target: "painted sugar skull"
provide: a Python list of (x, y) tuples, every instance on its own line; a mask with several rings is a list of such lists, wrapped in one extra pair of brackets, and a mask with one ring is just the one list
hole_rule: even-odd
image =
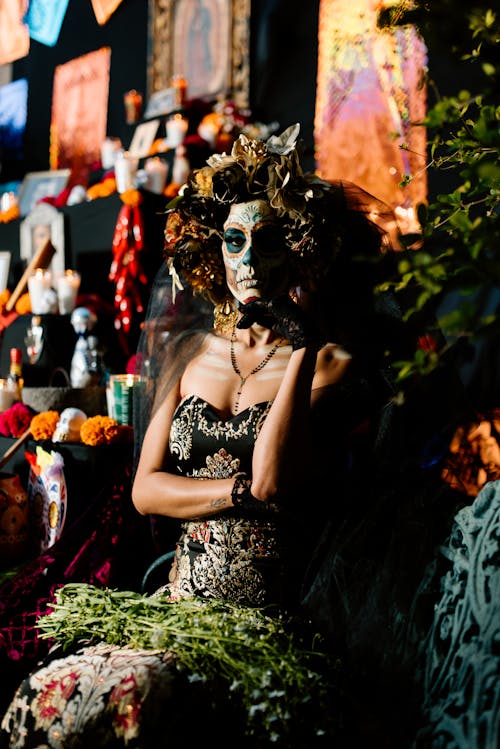
[(80, 442), (80, 430), (83, 423), (87, 420), (87, 416), (81, 409), (70, 407), (62, 411), (52, 438), (52, 442)]

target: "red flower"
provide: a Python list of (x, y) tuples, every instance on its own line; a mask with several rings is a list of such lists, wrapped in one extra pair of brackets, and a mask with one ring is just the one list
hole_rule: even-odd
[(425, 352), (433, 352), (437, 351), (438, 346), (435, 338), (430, 334), (425, 334), (418, 337), (418, 348)]
[(31, 421), (35, 413), (30, 407), (21, 402), (16, 402), (8, 409), (0, 414), (0, 435), (7, 437), (11, 437), (18, 438), (30, 427)]

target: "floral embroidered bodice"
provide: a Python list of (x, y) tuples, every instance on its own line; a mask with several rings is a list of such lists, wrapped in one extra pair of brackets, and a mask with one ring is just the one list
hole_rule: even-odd
[[(249, 605), (261, 605), (279, 600), (284, 589), (282, 550), (282, 529), (278, 514), (263, 510), (257, 517), (235, 510), (209, 518), (184, 522), (177, 547), (169, 584), (162, 587), (156, 594), (167, 594), (172, 600), (191, 595), (222, 599)], [(182, 475), (200, 479), (229, 478), (240, 470), (250, 473), (254, 443), (271, 404), (266, 402), (253, 405), (228, 419), (222, 419), (211, 405), (195, 394), (182, 399), (174, 415), (170, 437), (170, 451), (177, 471)]]
[(174, 459), (176, 469), (181, 475), (202, 478), (227, 478), (239, 471), (251, 472), (251, 463), (254, 444), (271, 404), (266, 402), (253, 405), (228, 419), (222, 420), (213, 407), (199, 396), (191, 395), (182, 400), (174, 415), (170, 436), (170, 451)]

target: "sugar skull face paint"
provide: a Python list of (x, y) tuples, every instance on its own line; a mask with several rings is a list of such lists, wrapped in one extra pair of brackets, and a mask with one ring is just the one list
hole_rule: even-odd
[(224, 236), (222, 250), (228, 287), (238, 301), (245, 303), (255, 298), (269, 298), (286, 291), (288, 287), (289, 273), (285, 246), (280, 237), (279, 225), (269, 205), (263, 199), (233, 205), (224, 226)]

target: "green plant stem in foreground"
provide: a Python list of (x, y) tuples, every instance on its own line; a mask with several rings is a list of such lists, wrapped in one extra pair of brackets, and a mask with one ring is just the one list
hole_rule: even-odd
[[(262, 729), (278, 741), (291, 730), (288, 723), (312, 701), (331, 721), (331, 706), (332, 681), (338, 665), (329, 655), (317, 650), (321, 638), (311, 635), (299, 634), (291, 621), (282, 615), (272, 616), (263, 609), (246, 607), (213, 600), (187, 599), (172, 603), (163, 598), (146, 597), (135, 593), (96, 588), (87, 584), (67, 584), (58, 590), (52, 610), (37, 621), (41, 637), (55, 640), (66, 648), (75, 643), (89, 643), (100, 641), (121, 647), (144, 648), (170, 652), (177, 667), (188, 669), (205, 680), (226, 680), (228, 694), (239, 696), (248, 716), (248, 731), (250, 735)], [(326, 730), (318, 724), (316, 731), (320, 733)]]

